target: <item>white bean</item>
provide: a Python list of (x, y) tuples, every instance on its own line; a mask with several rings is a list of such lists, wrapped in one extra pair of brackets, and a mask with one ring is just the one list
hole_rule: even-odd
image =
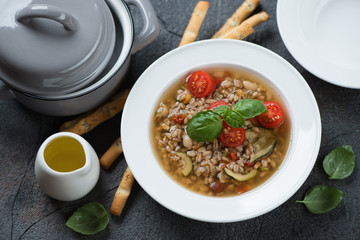
[(256, 83), (248, 81), (243, 81), (243, 85), (245, 89), (253, 91), (257, 91), (256, 90), (258, 87)]
[(191, 138), (187, 135), (185, 135), (183, 139), (183, 144), (185, 147), (189, 149), (192, 148), (193, 144)]

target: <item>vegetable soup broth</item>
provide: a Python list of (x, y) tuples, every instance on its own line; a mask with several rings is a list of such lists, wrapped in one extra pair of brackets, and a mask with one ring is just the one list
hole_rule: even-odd
[[(202, 70), (208, 73), (215, 79), (221, 79), (225, 80), (216, 88), (215, 92), (204, 98), (196, 98), (193, 96), (189, 99), (186, 81), (187, 75), (175, 82), (161, 97), (154, 111), (154, 119), (152, 122), (152, 143), (155, 154), (160, 164), (171, 178), (184, 187), (192, 191), (202, 194), (212, 196), (234, 196), (253, 189), (263, 183), (274, 174), (282, 162), (286, 154), (290, 139), (290, 121), (283, 102), (275, 90), (257, 76), (253, 74), (243, 70), (231, 68), (213, 68)], [(228, 153), (232, 151), (237, 152), (242, 160), (242, 155), (246, 154), (245, 146), (241, 146), (236, 148), (229, 148), (224, 146), (217, 138), (210, 142), (203, 143), (192, 140), (192, 144), (191, 148), (184, 146), (184, 139), (187, 134), (186, 129), (187, 123), (195, 113), (184, 110), (182, 112), (186, 116), (183, 123), (179, 124), (174, 121), (171, 117), (174, 109), (183, 107), (197, 101), (199, 102), (198, 111), (206, 110), (212, 100), (227, 100), (226, 95), (228, 89), (234, 92), (235, 98), (243, 99), (254, 98), (263, 101), (276, 101), (282, 107), (284, 114), (284, 120), (281, 126), (271, 129), (276, 138), (276, 142), (275, 146), (270, 154), (256, 161), (258, 163), (251, 167), (259, 170), (255, 177), (243, 182), (238, 181), (226, 175), (222, 169), (225, 165), (230, 166), (232, 163), (228, 160)], [(189, 156), (193, 163), (193, 169), (186, 177), (183, 172), (184, 163), (179, 156), (175, 154), (177, 152), (185, 152)], [(216, 175), (204, 172), (199, 174), (200, 166), (205, 166), (209, 158), (217, 170)], [(213, 191), (210, 185), (219, 180), (223, 183), (223, 188), (220, 192)], [(244, 88), (244, 82), (249, 83), (254, 83), (258, 86), (255, 91), (249, 90)], [(215, 149), (222, 154), (221, 160), (217, 161), (214, 159)], [(236, 169), (242, 169), (243, 173), (247, 171), (248, 167), (240, 162)], [(235, 82), (230, 88), (222, 87), (227, 80)], [(250, 121), (246, 119), (246, 125), (245, 129), (254, 127)], [(195, 154), (201, 150), (203, 154)], [(235, 86), (239, 81), (241, 86)], [(231, 92), (228, 96), (232, 99)], [(235, 102), (229, 101), (232, 105)], [(246, 138), (243, 144), (247, 142)], [(221, 161), (223, 164), (221, 168)]]

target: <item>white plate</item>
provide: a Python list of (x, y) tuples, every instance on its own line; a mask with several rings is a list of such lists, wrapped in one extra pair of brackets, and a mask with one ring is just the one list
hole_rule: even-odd
[[(288, 199), (299, 189), (310, 173), (316, 160), (321, 140), (321, 125), (318, 107), (312, 92), (303, 78), (289, 63), (271, 51), (257, 45), (242, 41), (228, 40), (206, 40), (190, 44), (171, 51), (153, 63), (140, 77), (133, 87), (129, 95), (124, 108), (121, 125), (121, 136), (125, 157), (130, 168), (140, 186), (154, 199), (167, 208), (179, 214), (193, 219), (211, 222), (230, 222), (244, 220), (261, 215), (277, 207)], [(292, 123), (290, 146), (283, 163), (275, 174), (266, 182), (257, 188), (239, 196), (217, 198), (200, 195), (184, 188), (172, 180), (162, 168), (155, 156), (150, 141), (150, 126), (155, 108), (160, 95), (175, 81), (189, 72), (211, 65), (226, 65), (237, 66), (254, 71), (270, 81), (272, 86), (276, 88), (284, 101)]]
[(277, 15), (278, 27), (282, 38), (287, 48), (296, 60), (306, 69), (318, 77), (335, 85), (351, 88), (360, 89), (360, 29), (359, 25), (360, 21), (360, 0), (278, 0), (277, 9)]

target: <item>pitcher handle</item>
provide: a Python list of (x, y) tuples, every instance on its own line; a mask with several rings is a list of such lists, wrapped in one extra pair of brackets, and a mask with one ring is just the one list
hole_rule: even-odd
[(160, 30), (158, 20), (155, 12), (149, 0), (125, 0), (125, 2), (129, 5), (133, 5), (138, 8), (143, 19), (143, 27), (139, 34), (135, 36), (134, 42), (133, 44), (132, 53), (134, 53), (146, 46), (158, 36)]

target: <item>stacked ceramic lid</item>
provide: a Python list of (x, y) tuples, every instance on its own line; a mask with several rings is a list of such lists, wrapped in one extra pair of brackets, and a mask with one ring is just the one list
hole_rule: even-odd
[(92, 84), (107, 65), (113, 52), (115, 41), (115, 27), (113, 17), (104, 0), (64, 0), (60, 1), (54, 0), (40, 1), (18, 0), (9, 2), (5, 8), (0, 10), (4, 13), (0, 19), (0, 79), (14, 89), (27, 94), (44, 97), (64, 94), (76, 91)]

